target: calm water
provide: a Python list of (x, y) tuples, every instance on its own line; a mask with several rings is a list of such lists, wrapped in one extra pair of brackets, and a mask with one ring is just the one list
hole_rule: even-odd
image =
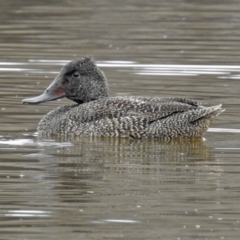
[[(64, 0), (58, 1), (20, 1), (1, 1), (0, 20), (0, 240), (27, 239), (31, 240), (40, 239), (103, 239), (150, 240), (161, 239), (166, 240), (195, 239), (239, 239), (240, 235), (240, 124), (239, 120), (240, 41), (239, 27), (240, 23), (240, 4), (239, 0), (218, 1), (214, 0), (190, 1), (186, 0), (120, 1), (95, 0), (83, 1)], [(182, 96), (202, 100), (205, 105), (223, 104), (226, 111), (220, 115), (202, 140), (167, 141), (96, 138), (65, 139), (57, 138), (42, 140), (38, 139), (36, 131), (38, 122), (43, 115), (57, 106), (71, 103), (65, 99), (36, 106), (22, 105), (21, 100), (41, 93), (49, 84), (63, 65), (70, 60), (87, 55), (93, 55), (109, 80), (111, 95)]]

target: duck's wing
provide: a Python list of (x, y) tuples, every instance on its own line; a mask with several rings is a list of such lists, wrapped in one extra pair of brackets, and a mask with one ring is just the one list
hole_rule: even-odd
[(182, 113), (187, 112), (191, 110), (196, 110), (198, 107), (192, 105), (184, 104), (180, 102), (176, 102), (172, 101), (174, 102), (162, 102), (161, 104), (155, 105), (150, 104), (146, 104), (144, 108), (136, 108), (127, 112), (126, 111), (126, 116), (139, 116), (146, 118), (150, 122), (154, 122), (154, 121), (166, 118), (178, 113)]
[[(177, 98), (149, 98), (127, 97), (117, 97), (113, 98), (110, 98), (94, 101), (74, 107), (67, 114), (68, 119), (73, 119), (82, 123), (87, 122), (94, 121), (107, 118), (107, 119), (111, 119), (116, 118), (127, 116), (152, 116), (152, 119), (165, 117), (179, 112), (183, 112), (198, 108), (197, 101)], [(174, 99), (177, 100), (179, 101), (174, 101)]]
[(186, 110), (186, 106), (179, 106), (175, 105), (170, 109), (168, 105), (162, 104), (162, 110), (164, 111), (149, 112), (130, 111), (121, 116), (109, 118), (103, 118), (93, 121), (83, 123), (84, 127), (78, 130), (77, 127), (75, 132), (80, 135), (83, 134), (101, 136), (130, 137), (135, 138), (156, 137), (160, 138), (197, 137), (201, 137), (202, 135), (207, 129), (216, 116), (221, 112), (221, 105), (212, 107), (203, 108), (198, 108)]
[[(128, 115), (114, 118), (110, 119), (102, 119), (97, 121), (98, 127), (96, 131), (97, 135), (104, 136), (117, 136), (137, 138), (152, 137), (169, 138), (177, 138), (181, 137), (186, 138), (191, 138), (202, 137), (203, 133), (207, 130), (209, 126), (218, 114), (219, 114), (223, 111), (220, 105), (215, 106), (198, 108), (186, 110), (187, 109), (179, 106), (172, 107), (172, 111), (168, 110), (164, 111), (149, 113), (129, 112)], [(95, 127), (93, 123), (93, 127)], [(166, 107), (165, 105), (162, 106)]]

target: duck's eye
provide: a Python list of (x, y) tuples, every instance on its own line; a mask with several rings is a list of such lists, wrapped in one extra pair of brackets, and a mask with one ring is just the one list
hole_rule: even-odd
[(72, 76), (76, 78), (80, 76), (78, 75), (80, 75), (78, 71), (76, 71), (72, 73)]

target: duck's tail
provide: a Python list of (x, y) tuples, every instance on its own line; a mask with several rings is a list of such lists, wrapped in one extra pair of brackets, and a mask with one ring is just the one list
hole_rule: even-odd
[(189, 118), (191, 124), (193, 124), (203, 120), (208, 121), (209, 121), (209, 126), (213, 120), (221, 113), (225, 111), (225, 109), (222, 109), (222, 104), (219, 104), (219, 105), (208, 107), (204, 107), (200, 106), (197, 110), (194, 111), (193, 109), (193, 112), (197, 111), (197, 114), (193, 114), (190, 119)]
[(206, 132), (210, 125), (218, 115), (222, 113), (222, 112), (226, 110), (222, 108), (222, 104), (219, 104), (219, 105), (208, 107), (199, 107), (196, 111), (195, 109), (195, 114), (193, 114), (189, 120), (190, 120), (190, 128), (193, 128), (194, 130), (193, 132), (195, 136), (193, 137), (202, 137), (202, 135)]

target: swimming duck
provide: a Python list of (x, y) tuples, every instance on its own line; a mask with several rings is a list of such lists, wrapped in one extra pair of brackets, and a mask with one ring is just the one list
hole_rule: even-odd
[(206, 131), (217, 115), (223, 111), (221, 105), (207, 107), (201, 106), (199, 101), (177, 97), (131, 97), (127, 96), (123, 97), (109, 97), (107, 80), (103, 72), (97, 66), (93, 58), (88, 56), (82, 59), (78, 59), (70, 62), (63, 67), (60, 72), (44, 93), (36, 97), (24, 99), (22, 103), (35, 104), (66, 97), (76, 103), (72, 105), (60, 106), (46, 114), (40, 121), (37, 129), (40, 135), (60, 134), (82, 136), (102, 136), (121, 137), (144, 138), (196, 138), (201, 137)]

